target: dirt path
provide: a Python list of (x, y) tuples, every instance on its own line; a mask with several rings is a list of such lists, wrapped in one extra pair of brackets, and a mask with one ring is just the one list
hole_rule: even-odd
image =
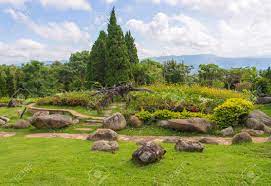
[[(151, 141), (159, 142), (174, 143), (180, 139), (195, 141), (197, 141), (202, 138), (205, 137), (216, 140), (219, 144), (224, 145), (230, 145), (231, 143), (231, 138), (216, 137), (208, 136), (187, 137), (173, 136), (135, 136), (119, 135), (119, 140), (121, 141), (134, 142), (139, 143)], [(28, 138), (58, 138), (71, 139), (75, 139), (86, 140), (88, 136), (88, 134), (75, 134), (55, 133), (41, 133), (37, 134), (32, 134), (25, 136)], [(260, 137), (253, 137), (253, 142), (256, 143), (262, 143), (267, 142), (268, 138)]]
[(0, 132), (0, 138), (5, 138), (14, 136), (17, 134), (14, 132)]
[(47, 111), (51, 113), (67, 113), (71, 115), (76, 118), (84, 120), (94, 120), (96, 122), (103, 122), (101, 121), (105, 118), (104, 117), (100, 117), (88, 115), (83, 114), (73, 110), (69, 109), (55, 109), (43, 108), (35, 107), (35, 103), (28, 105), (27, 107), (30, 111), (34, 112), (43, 111)]

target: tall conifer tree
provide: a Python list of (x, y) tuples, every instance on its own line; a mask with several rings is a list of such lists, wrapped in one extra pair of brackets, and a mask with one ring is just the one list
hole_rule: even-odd
[(90, 81), (97, 82), (102, 83), (100, 84), (105, 85), (105, 77), (106, 67), (107, 47), (107, 34), (103, 31), (101, 31), (98, 38), (95, 42), (92, 48), (90, 59), (90, 61), (88, 65), (88, 77)]
[(135, 44), (135, 40), (132, 36), (130, 31), (126, 32), (125, 38), (126, 44), (128, 51), (129, 59), (131, 64), (137, 64), (139, 63), (139, 59), (137, 53), (137, 49)]
[(113, 9), (111, 13), (110, 20), (108, 27), (107, 51), (107, 55), (106, 76), (106, 85), (110, 86), (118, 84), (122, 82), (127, 82), (130, 80), (131, 76), (131, 65), (130, 65), (128, 52), (124, 36), (120, 26), (117, 23), (117, 21), (114, 8)]

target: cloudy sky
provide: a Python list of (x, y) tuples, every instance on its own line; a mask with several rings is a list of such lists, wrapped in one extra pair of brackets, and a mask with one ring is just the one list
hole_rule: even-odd
[(68, 59), (71, 52), (89, 49), (97, 37), (100, 30), (105, 29), (108, 21), (108, 17), (113, 6), (117, 7), (116, 8), (119, 23), (125, 31), (130, 29), (136, 39), (136, 43), (138, 47), (139, 54), (141, 58), (153, 56), (170, 55), (197, 54), (210, 53), (222, 56), (232, 57), (251, 56), (271, 56), (271, 0), (0, 0), (0, 64), (12, 64), (25, 62), (32, 59), (36, 59), (44, 61), (49, 60), (63, 60)]

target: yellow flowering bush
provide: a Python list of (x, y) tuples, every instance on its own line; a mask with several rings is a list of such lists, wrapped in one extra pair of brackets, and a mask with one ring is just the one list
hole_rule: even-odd
[(224, 128), (231, 126), (236, 126), (241, 125), (244, 120), (244, 119), (249, 113), (252, 109), (253, 107), (253, 103), (247, 100), (240, 98), (233, 98), (226, 100), (224, 103), (218, 106), (214, 109), (214, 119), (217, 123), (219, 127)]

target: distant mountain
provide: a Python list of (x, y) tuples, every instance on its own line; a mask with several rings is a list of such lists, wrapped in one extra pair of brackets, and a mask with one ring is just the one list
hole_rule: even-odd
[(161, 62), (167, 61), (173, 59), (180, 63), (182, 60), (185, 64), (192, 65), (196, 68), (201, 64), (216, 64), (223, 68), (229, 69), (229, 68), (250, 67), (255, 67), (259, 70), (268, 69), (266, 68), (271, 67), (271, 57), (244, 57), (236, 58), (220, 57), (215, 55), (209, 54), (201, 54), (197, 55), (191, 55), (173, 56), (175, 55), (167, 56), (154, 57), (151, 59)]

